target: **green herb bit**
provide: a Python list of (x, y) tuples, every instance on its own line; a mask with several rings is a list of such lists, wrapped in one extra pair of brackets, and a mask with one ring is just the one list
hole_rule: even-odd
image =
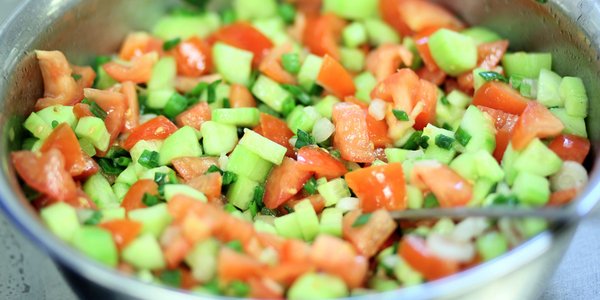
[(288, 24), (290, 24), (294, 23), (296, 16), (296, 10), (294, 6), (288, 3), (283, 3), (278, 6), (278, 13), (281, 18)]
[(451, 104), (450, 103), (447, 97), (447, 95), (446, 97), (445, 95), (441, 97), (441, 102), (442, 104), (447, 106)]
[(409, 121), (409, 117), (407, 113), (406, 112), (401, 110), (393, 109), (392, 111), (397, 120), (402, 121)]
[(53, 129), (57, 127), (59, 124), (59, 122), (55, 120), (53, 120), (51, 124), (51, 125)]
[(24, 140), (21, 148), (24, 150), (31, 150), (36, 142), (39, 140), (35, 138), (28, 138)]
[(183, 0), (187, 3), (193, 6), (198, 10), (202, 12), (206, 10), (206, 7), (210, 1), (208, 0)]
[(293, 95), (295, 99), (296, 99), (302, 104), (307, 106), (313, 104), (313, 102), (309, 94), (305, 92), (299, 87), (295, 85), (286, 84), (282, 84), (282, 87)]
[(423, 207), (426, 208), (434, 208), (439, 207), (439, 203), (436, 197), (433, 193), (430, 193), (425, 197)]
[(182, 281), (182, 275), (180, 270), (165, 270), (161, 272), (159, 276), (159, 280), (164, 284), (173, 287), (177, 287), (177, 288), (181, 287)]
[(173, 49), (178, 46), (181, 42), (182, 41), (180, 37), (178, 37), (173, 39), (165, 41), (163, 44), (163, 49), (164, 51), (168, 51)]
[(243, 253), (243, 247), (242, 243), (238, 240), (233, 240), (233, 241), (227, 243), (225, 246), (237, 252), (242, 253)]
[(227, 288), (226, 294), (230, 296), (238, 297), (242, 298), (248, 296), (250, 292), (250, 287), (247, 283), (240, 281), (232, 281)]
[(124, 149), (118, 146), (114, 146), (110, 148), (105, 157), (107, 158), (111, 158), (113, 159), (119, 157), (129, 156), (129, 152), (128, 152)]
[(411, 134), (411, 135), (407, 141), (402, 147), (402, 149), (409, 150), (417, 150), (419, 147), (419, 143), (420, 143), (423, 132), (421, 131), (415, 131), (415, 132)]
[(166, 173), (160, 173), (156, 172), (154, 176), (154, 182), (155, 182), (159, 185), (163, 185), (167, 183), (167, 178), (168, 178)]
[(281, 60), (283, 67), (286, 71), (292, 74), (296, 74), (300, 71), (301, 67), (301, 64), (299, 55), (295, 53), (287, 53), (282, 55)]
[(231, 108), (231, 104), (229, 98), (224, 98), (223, 101), (223, 108)]
[(265, 207), (264, 206), (263, 199), (265, 191), (265, 190), (264, 186), (260, 185), (259, 185), (255, 187), (253, 195), (253, 199), (252, 201), (256, 203), (259, 208)]
[(164, 115), (171, 119), (176, 117), (178, 115), (186, 110), (188, 105), (188, 98), (179, 94), (179, 93), (175, 92), (169, 99), (164, 108)]
[(233, 23), (236, 22), (237, 18), (237, 17), (234, 10), (230, 9), (225, 9), (221, 14), (222, 21), (224, 25), (228, 25)]
[(442, 128), (447, 130), (452, 131), (454, 130), (452, 126), (453, 125), (448, 124), (450, 123), (445, 122), (442, 124)]
[(317, 182), (315, 178), (313, 177), (312, 177), (305, 183), (304, 188), (304, 189), (308, 194), (312, 195), (316, 194), (317, 190)]
[(142, 198), (142, 203), (149, 207), (153, 206), (160, 203), (160, 198), (157, 196), (146, 193), (145, 192)]
[(319, 96), (323, 93), (324, 89), (324, 88), (317, 84), (313, 84), (313, 85), (308, 92), (312, 96)]
[(120, 166), (115, 165), (114, 160), (106, 158), (101, 158), (97, 160), (98, 165), (100, 166), (104, 174), (111, 175), (119, 175), (123, 170), (123, 168), (118, 167)]
[(427, 149), (429, 146), (429, 137), (427, 136), (421, 136), (420, 140), (419, 141), (419, 146), (424, 149)]
[(455, 138), (458, 142), (460, 144), (463, 146), (465, 146), (468, 144), (472, 137), (469, 133), (464, 130), (463, 128), (459, 127), (456, 132), (455, 134)]
[(520, 204), (518, 198), (514, 195), (501, 195), (503, 194), (496, 196), (493, 200), (493, 205), (505, 205), (512, 206)]
[(73, 73), (72, 75), (71, 73), (71, 77), (76, 81), (80, 80), (82, 77), (82, 75)]
[(225, 185), (229, 185), (237, 181), (237, 176), (235, 173), (227, 171), (226, 171), (224, 172), (223, 173), (222, 184)]
[(295, 148), (299, 149), (305, 146), (311, 145), (315, 145), (315, 140), (313, 136), (306, 132), (300, 129), (298, 129), (297, 134), (297, 140), (295, 144)]
[(439, 147), (447, 150), (451, 149), (455, 139), (442, 134), (440, 134), (436, 136), (435, 140), (435, 144)]
[(199, 82), (194, 88), (188, 92), (186, 94), (187, 97), (198, 97), (208, 88), (209, 84), (210, 83), (204, 82)]
[[(268, 114), (274, 116), (278, 118), (281, 118), (281, 115), (276, 111), (269, 107), (268, 105), (262, 103), (258, 105), (258, 108), (260, 112)], [(295, 106), (295, 102), (291, 98), (287, 98), (291, 100), (292, 104), (292, 111)], [(285, 106), (285, 101), (284, 104)]]
[(108, 114), (107, 113), (107, 112), (102, 109), (97, 103), (86, 98), (82, 100), (81, 103), (86, 104), (87, 104), (90, 106), (90, 110), (93, 115), (103, 120), (105, 120)]
[(485, 72), (480, 72), (479, 75), (480, 76), (485, 80), (488, 81), (498, 81), (507, 83), (510, 81), (505, 76), (499, 73), (492, 71), (483, 71)]
[(207, 90), (207, 102), (210, 104), (214, 103), (217, 99), (216, 98), (216, 87), (223, 81), (221, 80), (216, 80), (208, 85)]
[(209, 174), (207, 173), (212, 173), (219, 172), (221, 174), (225, 173), (220, 168), (215, 165), (211, 165), (208, 169), (206, 173)]
[(99, 224), (103, 216), (103, 215), (101, 211), (94, 211), (91, 216), (84, 221), (84, 225), (94, 226), (95, 225)]
[(159, 153), (155, 151), (145, 150), (144, 151), (140, 157), (139, 156), (138, 163), (141, 165), (149, 169), (155, 168), (159, 166)]
[(132, 159), (128, 157), (119, 157), (114, 159), (114, 163), (118, 166), (123, 167), (127, 167), (132, 161)]
[(290, 98), (285, 99), (282, 105), (282, 109), (281, 114), (285, 117), (286, 117), (293, 111), (296, 106), (296, 103), (294, 98), (292, 97), (288, 97)]
[(352, 225), (352, 227), (360, 227), (368, 223), (372, 215), (371, 213), (366, 213), (368, 214), (363, 214), (358, 217), (354, 222)]
[(296, 210), (295, 209), (287, 204), (286, 204), (284, 206), (283, 204), (283, 208), (288, 212), (286, 213), (292, 213)]

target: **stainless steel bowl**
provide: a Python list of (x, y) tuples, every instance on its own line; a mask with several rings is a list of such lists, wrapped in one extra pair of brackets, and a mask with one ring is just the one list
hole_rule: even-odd
[[(127, 31), (149, 29), (157, 18), (177, 1), (162, 0), (30, 0), (21, 3), (18, 9), (0, 29), (0, 113), (0, 155), (2, 170), (0, 176), (0, 206), (21, 232), (55, 259), (73, 288), (83, 299), (181, 299), (192, 296), (182, 292), (140, 282), (89, 260), (53, 236), (46, 230), (20, 190), (14, 171), (8, 161), (9, 151), (19, 146), (20, 126), (24, 116), (30, 112), (36, 99), (42, 95), (42, 80), (37, 64), (32, 53), (33, 49), (58, 49), (64, 51), (73, 63), (87, 64), (92, 55), (115, 52)], [(580, 76), (584, 78), (591, 100), (588, 126), (596, 155), (600, 149), (600, 102), (593, 100), (600, 97), (600, 85), (596, 84), (600, 78), (600, 4), (593, 0), (551, 0), (546, 4), (540, 4), (534, 0), (445, 0), (440, 2), (454, 10), (470, 23), (488, 26), (511, 40), (511, 48), (535, 51), (552, 51), (554, 59), (554, 67), (560, 74)], [(371, 296), (364, 298), (415, 299), (445, 298), (500, 299), (534, 299), (540, 292), (560, 261), (580, 218), (588, 213), (595, 206), (600, 195), (600, 172), (593, 167), (590, 185), (572, 207), (577, 213), (570, 222), (541, 234), (500, 258), (451, 277), (419, 286)], [(590, 158), (590, 166), (595, 162)]]

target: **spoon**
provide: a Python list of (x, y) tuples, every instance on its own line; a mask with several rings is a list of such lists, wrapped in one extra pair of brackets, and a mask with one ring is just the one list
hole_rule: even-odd
[(393, 218), (398, 221), (403, 220), (421, 220), (447, 218), (456, 219), (471, 217), (504, 218), (538, 218), (545, 219), (549, 221), (566, 221), (577, 215), (572, 209), (547, 207), (531, 209), (527, 208), (501, 207), (486, 207), (484, 208), (444, 208), (422, 209), (399, 211), (390, 212)]

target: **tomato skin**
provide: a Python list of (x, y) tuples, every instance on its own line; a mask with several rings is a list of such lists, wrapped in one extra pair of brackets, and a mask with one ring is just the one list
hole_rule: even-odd
[(129, 190), (126, 194), (120, 206), (124, 208), (128, 211), (147, 207), (143, 202), (143, 198), (145, 194), (154, 195), (154, 196), (158, 195), (158, 185), (153, 180), (147, 179), (141, 179), (132, 185)]
[(315, 173), (317, 177), (325, 177), (329, 180), (343, 176), (347, 171), (347, 170), (344, 164), (319, 147), (305, 146), (299, 150), (297, 156), (298, 156), (297, 160), (300, 168), (306, 171)]
[(113, 220), (100, 223), (98, 226), (109, 231), (113, 235), (113, 239), (116, 245), (119, 250), (123, 250), (128, 244), (136, 238), (141, 231), (142, 227), (142, 223), (133, 220), (125, 219), (120, 220)]
[(471, 184), (447, 166), (437, 163), (426, 164), (418, 164), (414, 166), (411, 175), (411, 182), (421, 188), (430, 190), (436, 197), (441, 207), (446, 208), (465, 206), (471, 200), (473, 192)]
[(166, 264), (168, 269), (174, 269), (178, 267), (185, 258), (189, 251), (192, 250), (192, 246), (180, 233), (176, 236), (163, 247), (163, 251)]
[(499, 82), (487, 82), (477, 90), (474, 96), (472, 104), (479, 106), (479, 105), (489, 107), (495, 109), (504, 111), (504, 112), (516, 115), (521, 115), (527, 106), (528, 100), (522, 96), (519, 92), (515, 90), (507, 84)]
[(368, 258), (374, 257), (393, 233), (397, 227), (396, 223), (389, 213), (385, 210), (380, 209), (373, 212), (367, 223), (359, 227), (354, 227), (352, 226), (356, 220), (361, 214), (361, 211), (353, 211), (345, 215), (343, 219), (343, 235), (345, 239), (352, 243), (359, 253)]
[(397, 71), (398, 67), (402, 64), (405, 66), (411, 66), (413, 61), (413, 54), (402, 45), (384, 44), (369, 53), (366, 59), (366, 69), (374, 75), (378, 82), (383, 80)]
[(559, 135), (563, 131), (564, 126), (560, 120), (556, 117), (542, 104), (536, 101), (530, 101), (523, 113), (519, 118), (515, 126), (513, 135), (511, 139), (512, 145), (515, 150), (519, 151), (525, 148), (534, 138), (545, 138)]
[(178, 115), (175, 120), (177, 126), (181, 127), (185, 126), (189, 126), (197, 130), (200, 130), (203, 123), (211, 120), (211, 110), (207, 102), (200, 102), (187, 110)]
[(136, 90), (136, 86), (133, 82), (127, 81), (122, 84), (121, 93), (124, 95), (126, 103), (126, 109), (124, 113), (125, 117), (125, 122), (123, 130), (128, 133), (130, 132), (139, 125), (139, 103), (137, 94)]
[(127, 35), (119, 53), (119, 57), (124, 60), (128, 61), (132, 59), (154, 51), (160, 54), (163, 52), (162, 41), (156, 38), (155, 38), (144, 32), (135, 32)]
[(92, 88), (96, 75), (95, 71), (89, 66), (83, 67), (72, 65), (73, 74), (81, 76), (76, 82), (77, 86), (77, 95), (76, 99), (83, 99), (84, 97), (83, 91), (87, 88)]
[(427, 1), (415, 0), (403, 0), (398, 2), (400, 15), (405, 24), (414, 32), (419, 32), (427, 28), (436, 27), (438, 28), (445, 27), (459, 30), (463, 28), (464, 24), (450, 12), (438, 4)]
[(319, 56), (329, 55), (335, 59), (339, 59), (340, 55), (338, 45), (338, 40), (340, 39), (342, 30), (345, 26), (345, 22), (334, 14), (328, 13), (318, 16), (307, 16), (306, 21), (306, 25), (302, 38), (304, 45), (306, 45), (311, 52)]
[[(500, 63), (502, 58), (508, 49), (509, 43), (507, 40), (502, 40), (500, 41), (491, 42), (487, 43), (483, 43), (478, 46), (478, 67), (487, 70), (492, 70)], [(461, 90), (468, 94), (472, 94), (474, 90), (474, 77), (473, 72), (468, 72), (463, 74), (458, 77), (458, 82)]]
[(291, 44), (288, 43), (277, 47), (270, 51), (270, 52), (262, 61), (259, 67), (260, 71), (270, 78), (279, 83), (286, 84), (290, 84), (294, 85), (297, 84), (295, 77), (284, 69), (281, 63), (281, 59), (282, 55), (293, 51), (293, 48)]
[(344, 67), (336, 60), (329, 55), (325, 55), (322, 65), (317, 78), (317, 82), (327, 90), (335, 95), (339, 98), (344, 98), (355, 94), (356, 90), (352, 77)]
[(375, 158), (373, 153), (374, 149), (374, 145), (369, 138), (369, 133), (366, 118), (366, 113), (357, 105), (346, 103), (337, 103), (333, 109), (333, 121), (335, 125), (334, 145), (340, 152), (343, 159), (355, 162), (363, 162), (368, 163), (373, 162)]
[(589, 152), (591, 147), (590, 141), (587, 139), (579, 136), (567, 134), (564, 134), (557, 137), (549, 144), (549, 148), (553, 151), (564, 161), (574, 161), (583, 164), (583, 163)]
[(124, 128), (126, 122), (125, 115), (127, 107), (127, 100), (123, 94), (116, 92), (93, 89), (85, 89), (84, 91), (85, 97), (97, 103), (103, 110), (107, 112), (107, 116), (104, 121), (107, 129), (110, 135), (110, 140), (109, 145), (112, 145)]
[(287, 148), (286, 156), (291, 157), (295, 156), (294, 150), (292, 146), (289, 141), (294, 135), (294, 134), (288, 126), (286, 122), (278, 118), (265, 113), (260, 113), (260, 134), (272, 141), (278, 143), (278, 144)]
[(241, 280), (243, 281), (258, 276), (262, 270), (263, 266), (260, 262), (244, 254), (239, 253), (226, 247), (222, 247), (218, 256), (217, 268), (218, 270), (219, 282), (228, 283), (234, 280)]
[(73, 111), (75, 115), (77, 118), (78, 119), (85, 117), (92, 117), (94, 116), (92, 112), (91, 113), (90, 108), (88, 104), (78, 103), (73, 106)]
[(250, 286), (250, 293), (249, 297), (253, 299), (284, 299), (284, 289), (279, 285), (275, 282), (265, 279), (255, 278), (251, 278), (248, 282)]
[(87, 163), (78, 141), (77, 137), (71, 128), (67, 123), (62, 123), (54, 129), (45, 141), (40, 150), (42, 152), (46, 152), (51, 149), (56, 149), (60, 151), (65, 160), (65, 169), (73, 176), (77, 176), (83, 173)]
[[(361, 286), (366, 278), (368, 266), (368, 261), (365, 257), (358, 255), (351, 245), (343, 240), (333, 237), (325, 235), (319, 235), (313, 244), (310, 253), (310, 260), (316, 265), (318, 269), (327, 273), (338, 276), (345, 281), (349, 288), (356, 288)], [(332, 249), (335, 249), (335, 255), (332, 255)]]
[(135, 144), (141, 140), (161, 140), (165, 139), (173, 133), (178, 129), (176, 125), (172, 123), (169, 119), (161, 115), (135, 128), (123, 143), (123, 149), (130, 150)]
[(438, 31), (441, 27), (436, 26), (432, 27), (428, 27), (421, 30), (416, 34), (414, 35), (414, 39), (416, 46), (418, 52), (421, 57), (426, 68), (431, 72), (439, 72), (444, 73), (439, 67), (435, 61), (431, 53), (428, 42), (431, 35)]
[(34, 110), (38, 111), (44, 108), (54, 105), (69, 105), (81, 100), (83, 98), (78, 98), (80, 91), (76, 82), (72, 76), (72, 70), (66, 58), (62, 52), (58, 51), (36, 51), (36, 57), (39, 63), (44, 83), (44, 97), (37, 100)]
[(271, 40), (251, 25), (243, 22), (239, 22), (234, 24), (228, 25), (223, 27), (213, 34), (212, 39), (216, 41), (219, 41), (237, 48), (243, 49), (251, 52), (254, 54), (253, 61), (254, 66), (258, 66), (259, 64), (267, 54), (268, 50), (274, 46)]
[(279, 283), (286, 287), (290, 286), (300, 277), (305, 274), (314, 270), (316, 268), (311, 264), (304, 261), (302, 262), (283, 262), (275, 266), (264, 271), (263, 276)]
[(415, 118), (415, 122), (414, 129), (421, 130), (431, 123), (435, 123), (436, 116), (437, 102), (437, 95), (438, 91), (436, 85), (428, 81), (424, 80), (419, 80), (419, 89), (416, 98), (415, 107), (419, 102), (423, 103), (423, 109), (421, 113)]
[(274, 209), (278, 207), (290, 199), (299, 192), (312, 175), (312, 172), (303, 170), (300, 166), (300, 163), (290, 158), (285, 157), (282, 164), (273, 168), (266, 182), (265, 187), (264, 203), (267, 208)]
[(150, 80), (153, 66), (157, 62), (159, 57), (156, 52), (151, 52), (138, 57), (133, 58), (130, 67), (113, 61), (107, 63), (102, 66), (109, 76), (119, 82), (131, 81), (138, 84), (147, 82)]
[(373, 212), (379, 209), (396, 210), (403, 210), (407, 207), (404, 177), (402, 166), (400, 163), (393, 163), (381, 166), (373, 166), (356, 170), (346, 174), (345, 178), (348, 185), (361, 201), (361, 207), (364, 212)]
[(427, 280), (436, 280), (453, 274), (459, 272), (459, 264), (456, 262), (442, 259), (432, 254), (427, 247), (424, 239), (413, 235), (407, 235), (401, 240), (398, 252), (403, 259), (416, 270), (420, 272)]
[(394, 141), (388, 136), (388, 132), (389, 128), (385, 120), (386, 119), (378, 121), (369, 114), (367, 109), (366, 111), (365, 109), (367, 125), (369, 135), (369, 139), (373, 142), (375, 148), (381, 147), (385, 147), (390, 146)]
[(511, 114), (498, 110), (483, 106), (477, 106), (481, 111), (486, 113), (494, 120), (496, 131), (496, 147), (493, 154), (497, 161), (501, 162), (505, 151), (508, 146), (513, 133), (514, 128), (517, 122), (519, 117), (516, 115)]
[(212, 67), (211, 54), (210, 48), (203, 40), (196, 36), (194, 36), (178, 44), (173, 53), (177, 63), (177, 70), (179, 75), (193, 77), (198, 77), (203, 75), (209, 73)]
[(194, 178), (205, 174), (212, 165), (218, 166), (218, 159), (215, 157), (181, 157), (172, 160), (173, 166), (179, 175), (186, 181), (188, 181)]
[(403, 0), (379, 0), (379, 10), (383, 19), (395, 29), (399, 32), (404, 36), (411, 35), (412, 31), (404, 21), (400, 12), (400, 8), (399, 3)]
[(15, 169), (19, 175), (27, 185), (44, 194), (53, 200), (69, 202), (77, 198), (77, 188), (75, 183), (71, 176), (65, 168), (65, 159), (59, 150), (52, 148), (40, 155), (30, 151), (20, 151), (11, 153), (11, 159)]
[(580, 190), (577, 188), (570, 188), (572, 189), (563, 190), (554, 192), (551, 194), (549, 202), (548, 201), (547, 206), (561, 206), (569, 203), (573, 200), (574, 200)]
[(257, 106), (256, 101), (247, 87), (239, 84), (232, 84), (230, 91), (230, 104), (232, 108), (255, 107)]
[(189, 180), (187, 184), (199, 191), (205, 194), (209, 201), (215, 201), (221, 196), (222, 176), (217, 172), (199, 176)]
[(437, 86), (443, 84), (448, 76), (440, 69), (439, 69), (432, 71), (426, 67), (422, 67), (422, 68), (416, 71), (417, 75), (422, 79), (430, 82)]

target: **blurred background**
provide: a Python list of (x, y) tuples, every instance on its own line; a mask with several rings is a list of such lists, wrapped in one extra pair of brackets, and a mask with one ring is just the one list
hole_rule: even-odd
[[(27, 299), (49, 299), (72, 300), (76, 298), (50, 259), (21, 235), (0, 212), (0, 299), (6, 300)], [(544, 292), (541, 299), (546, 300), (571, 299), (600, 299), (600, 212), (598, 212), (582, 222), (566, 255), (552, 280)], [(1, 25), (23, 0), (0, 0), (0, 23)]]

